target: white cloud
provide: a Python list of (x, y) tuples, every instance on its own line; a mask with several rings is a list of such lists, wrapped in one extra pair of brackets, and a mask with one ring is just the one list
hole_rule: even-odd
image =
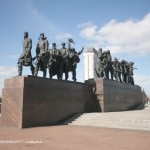
[(83, 23), (77, 26), (79, 28), (81, 28), (80, 35), (81, 37), (89, 40), (97, 40), (98, 30), (97, 31), (98, 27), (97, 26), (90, 22), (86, 22), (88, 23)]
[(90, 42), (93, 41), (92, 45), (90, 46), (101, 47), (105, 49), (110, 49), (112, 53), (133, 53), (140, 54), (144, 55), (150, 53), (150, 41), (149, 43), (150, 35), (150, 13), (149, 13), (141, 20), (132, 20), (130, 19), (123, 22), (118, 22), (118, 21), (114, 19), (109, 21), (108, 23), (101, 27), (98, 27), (97, 25), (90, 23), (92, 22), (86, 23), (84, 23), (78, 26), (80, 29), (80, 36)]
[(96, 28), (97, 30), (97, 26), (93, 25), (92, 26), (88, 26), (81, 31), (80, 34), (82, 37), (86, 37), (86, 39), (90, 40), (94, 39), (92, 40), (96, 40), (97, 35), (98, 37), (97, 33)]
[(58, 40), (64, 40), (65, 39), (66, 41), (67, 38), (71, 38), (72, 35), (69, 33), (61, 33), (63, 34), (59, 34), (54, 37)]

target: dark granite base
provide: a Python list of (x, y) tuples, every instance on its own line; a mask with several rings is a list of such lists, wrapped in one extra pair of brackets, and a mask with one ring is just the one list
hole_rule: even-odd
[(83, 83), (73, 82), (58, 80), (46, 79), (38, 77), (34, 77), (30, 76), (25, 77), (21, 76), (22, 77), (16, 77), (5, 80), (5, 84), (2, 93), (2, 97), (3, 101), (2, 106), (2, 126), (8, 126), (22, 128), (34, 126), (40, 126), (51, 125), (55, 124), (76, 113), (85, 112), (89, 112), (94, 111), (94, 103), (93, 94), (89, 92), (90, 88)]
[(143, 102), (142, 94), (141, 89), (142, 88), (137, 85), (134, 85), (122, 83), (110, 80), (99, 78), (95, 78), (97, 79), (88, 80), (86, 83), (90, 85), (94, 92), (97, 100), (99, 101), (99, 104), (101, 108), (102, 112), (121, 111), (132, 109)]
[(52, 125), (57, 123), (69, 117), (74, 114), (78, 113), (89, 112), (101, 112), (118, 111), (122, 111), (130, 109), (139, 104), (143, 103), (141, 88), (138, 86), (130, 85), (109, 80), (97, 78), (92, 80), (88, 80), (87, 82), (83, 83), (68, 81), (46, 79), (38, 77), (28, 76), (21, 76), (19, 77), (14, 77), (5, 80), (4, 85), (2, 92), (1, 122), (1, 125), (7, 127), (12, 127), (23, 128), (37, 126), (43, 126)]

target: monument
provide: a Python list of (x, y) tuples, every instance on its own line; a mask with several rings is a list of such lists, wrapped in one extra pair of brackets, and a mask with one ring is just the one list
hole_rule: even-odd
[[(132, 109), (143, 103), (142, 91), (138, 85), (134, 85), (133, 72), (134, 69), (133, 62), (128, 62), (124, 60), (120, 61), (116, 58), (113, 60), (109, 50), (102, 52), (100, 48), (96, 56), (98, 60), (95, 70), (97, 78), (86, 80), (85, 83), (76, 82), (76, 69), (77, 65), (80, 61), (79, 55), (83, 52), (84, 47), (78, 52), (73, 48), (71, 47), (71, 43), (75, 43), (71, 38), (67, 40), (68, 48), (65, 47), (65, 43), (63, 41), (61, 50), (56, 48), (56, 43), (52, 43), (52, 49), (49, 49), (48, 39), (44, 36), (44, 32), (40, 34), (40, 38), (37, 45), (36, 52), (36, 57), (32, 58), (31, 49), (32, 40), (28, 38), (28, 33), (25, 31), (23, 45), (23, 53), (20, 57), (18, 63), (18, 76), (7, 79), (5, 79), (4, 86), (2, 93), (1, 120), (1, 126), (22, 128), (38, 126), (44, 126), (56, 124), (77, 113), (94, 112), (100, 112), (123, 111)], [(31, 67), (32, 76), (22, 76), (22, 68), (25, 64)], [(69, 71), (72, 71), (72, 81), (67, 81)], [(37, 77), (39, 70), (43, 71), (43, 77)], [(49, 70), (50, 78), (46, 78), (47, 67)], [(32, 66), (32, 61), (36, 58), (36, 67)], [(58, 79), (51, 79), (54, 74), (57, 74)], [(61, 77), (65, 72), (65, 80)], [(30, 59), (30, 61), (26, 61)]]

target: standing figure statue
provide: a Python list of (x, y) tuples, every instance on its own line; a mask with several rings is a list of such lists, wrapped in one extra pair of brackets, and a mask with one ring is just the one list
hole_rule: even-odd
[(34, 74), (34, 76), (38, 76), (37, 75), (40, 68), (40, 71), (43, 71), (43, 76), (45, 79), (46, 75), (47, 66), (49, 59), (48, 45), (48, 41), (46, 37), (44, 37), (44, 33), (41, 33), (40, 36), (40, 38), (37, 44), (36, 51), (36, 64)]
[(134, 63), (135, 62), (129, 62), (129, 83), (133, 85), (134, 85), (134, 81), (133, 74), (134, 76), (133, 71), (134, 69), (138, 69), (133, 67)]
[(17, 66), (18, 64), (18, 75), (21, 76), (22, 74), (23, 65), (24, 66), (30, 66), (31, 68), (30, 67), (32, 75), (34, 74), (34, 67), (32, 63), (32, 57), (31, 53), (32, 45), (32, 41), (28, 36), (28, 32), (24, 32), (23, 48), (23, 52), (19, 58), (18, 61)]
[(65, 72), (65, 80), (69, 79), (68, 78), (69, 66), (69, 49), (68, 49), (64, 46), (67, 45), (63, 42), (62, 44), (61, 42), (62, 48), (60, 50), (62, 58), (62, 65), (63, 69), (62, 67), (64, 74)]
[(104, 77), (104, 72), (103, 74), (104, 68), (102, 61), (102, 49), (101, 47), (98, 51), (97, 59), (98, 58), (97, 64), (95, 70), (97, 77), (101, 77), (100, 78)]
[(121, 77), (121, 65), (117, 58), (115, 56), (113, 64), (113, 74), (116, 81), (121, 82), (122, 82)]
[(107, 74), (108, 65), (107, 62), (107, 53), (108, 52), (104, 51), (101, 56), (102, 64), (103, 66), (104, 78), (108, 79), (109, 77), (108, 78), (109, 74)]
[(101, 58), (103, 66), (104, 74), (104, 78), (109, 79), (109, 72), (111, 76), (111, 80), (113, 80), (113, 72), (112, 61), (112, 57), (109, 50), (105, 51), (102, 53), (102, 54)]
[(82, 49), (78, 52), (76, 52), (75, 48), (73, 48), (69, 49), (69, 60), (70, 64), (69, 71), (73, 72), (72, 73), (72, 80), (76, 81), (77, 80), (76, 77), (76, 73), (77, 63), (81, 62), (80, 61), (79, 55), (83, 52), (84, 48), (83, 46)]
[(52, 49), (49, 50), (49, 53), (50, 55), (48, 67), (49, 67), (49, 75), (52, 80), (52, 78), (54, 75), (58, 75), (57, 76), (58, 79), (62, 79), (62, 66), (63, 68), (62, 63), (62, 58), (61, 53), (56, 47), (56, 43), (52, 43)]
[(112, 63), (113, 65), (112, 58), (112, 57), (110, 53), (110, 50), (107, 50), (107, 72), (106, 70), (107, 74), (106, 72), (107, 79), (109, 79), (109, 74), (110, 72), (111, 80), (113, 80), (113, 70)]
[(122, 60), (121, 63), (121, 67), (122, 81), (125, 83), (129, 82), (128, 81), (128, 69), (127, 64), (125, 60)]
[(69, 71), (73, 72), (72, 73), (72, 80), (76, 81), (77, 80), (76, 77), (76, 73), (77, 63), (81, 62), (80, 61), (79, 55), (82, 53), (84, 48), (82, 46), (82, 49), (78, 52), (76, 52), (75, 48), (71, 48), (71, 43), (75, 44), (76, 43), (72, 40), (74, 39), (69, 38), (67, 43), (68, 43), (69, 58)]
[(129, 80), (130, 72), (130, 66), (129, 62), (125, 61), (126, 71), (127, 69), (126, 79), (126, 83), (129, 83), (130, 81), (129, 82), (130, 78)]

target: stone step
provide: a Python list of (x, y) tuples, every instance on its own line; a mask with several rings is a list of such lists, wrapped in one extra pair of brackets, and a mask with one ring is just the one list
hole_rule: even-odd
[(143, 121), (139, 120), (125, 120), (127, 121), (123, 120), (106, 120), (102, 119), (104, 120), (99, 121), (101, 120), (95, 121), (96, 120), (92, 120), (86, 121), (88, 120), (84, 121), (86, 120), (80, 120), (74, 121), (69, 123), (69, 122), (66, 124), (105, 124), (103, 123), (107, 124), (105, 123), (115, 124), (113, 123), (118, 124), (128, 124), (132, 123), (133, 124), (137, 123), (142, 124), (150, 124), (150, 120), (141, 120)]
[(150, 105), (147, 105), (144, 109), (131, 111), (117, 112), (98, 113), (80, 113), (75, 115), (64, 123), (64, 124), (69, 125), (89, 126), (100, 127), (118, 128), (130, 129), (141, 130), (149, 130), (150, 132)]

